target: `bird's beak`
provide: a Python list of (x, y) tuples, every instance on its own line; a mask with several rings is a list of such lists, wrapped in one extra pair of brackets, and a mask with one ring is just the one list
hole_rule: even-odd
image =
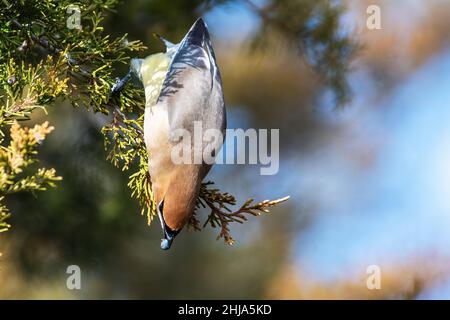
[(161, 201), (161, 202), (158, 207), (158, 212), (161, 223), (162, 229), (163, 229), (164, 239), (161, 239), (161, 244), (160, 246), (162, 250), (166, 250), (170, 249), (172, 243), (175, 237), (178, 233), (180, 231), (175, 231), (171, 229), (167, 226), (165, 222), (163, 213), (164, 201)]
[(171, 246), (173, 241), (174, 237), (169, 236), (165, 231), (164, 234), (165, 238), (163, 239), (161, 239), (161, 244), (160, 246), (162, 250), (166, 250), (170, 249)]
[(175, 231), (171, 230), (164, 222), (164, 236), (165, 238), (161, 240), (161, 248), (162, 250), (166, 250), (170, 249), (172, 243), (175, 237), (178, 233), (178, 231)]

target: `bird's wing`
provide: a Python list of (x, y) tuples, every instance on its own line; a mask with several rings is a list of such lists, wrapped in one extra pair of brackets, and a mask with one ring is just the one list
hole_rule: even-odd
[(195, 121), (201, 121), (204, 130), (212, 128), (223, 131), (225, 128), (225, 114), (221, 78), (216, 62), (214, 52), (211, 44), (208, 30), (203, 20), (199, 19), (192, 27), (181, 42), (171, 62), (169, 69), (158, 98), (158, 103), (166, 104), (168, 112), (170, 131), (178, 129), (185, 129), (193, 133), (193, 125)]

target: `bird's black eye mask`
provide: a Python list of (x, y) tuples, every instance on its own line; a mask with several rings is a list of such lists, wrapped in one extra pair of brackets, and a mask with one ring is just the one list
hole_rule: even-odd
[(170, 249), (172, 243), (175, 237), (179, 232), (180, 231), (175, 231), (168, 227), (166, 223), (165, 223), (163, 211), (164, 209), (164, 200), (163, 200), (159, 203), (158, 208), (158, 213), (161, 223), (161, 227), (162, 225), (164, 239), (161, 240), (161, 249), (166, 250)]

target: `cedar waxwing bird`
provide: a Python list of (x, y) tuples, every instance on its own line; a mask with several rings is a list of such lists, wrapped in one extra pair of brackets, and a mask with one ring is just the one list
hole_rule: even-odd
[[(186, 224), (193, 213), (201, 184), (211, 167), (210, 163), (192, 161), (180, 164), (173, 161), (172, 150), (181, 142), (176, 132), (181, 129), (194, 137), (194, 122), (201, 122), (203, 130), (216, 129), (224, 136), (226, 125), (226, 117), (221, 78), (205, 21), (200, 18), (194, 24), (179, 44), (173, 44), (161, 37), (160, 38), (166, 46), (166, 52), (154, 54), (144, 59), (132, 59), (131, 70), (141, 81), (145, 89), (144, 139), (149, 156), (148, 169), (151, 177), (152, 187), (164, 236), (161, 242), (161, 248), (165, 250), (169, 249), (174, 238)], [(196, 151), (202, 151), (212, 143), (202, 141), (200, 147), (187, 142), (192, 155)], [(214, 142), (213, 149), (218, 152), (222, 146), (224, 138)]]

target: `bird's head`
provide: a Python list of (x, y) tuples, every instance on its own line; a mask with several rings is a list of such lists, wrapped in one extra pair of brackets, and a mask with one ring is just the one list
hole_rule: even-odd
[(197, 180), (201, 181), (201, 177), (195, 177), (191, 174), (187, 174), (190, 170), (185, 169), (174, 175), (178, 178), (171, 181), (162, 198), (156, 199), (158, 201), (158, 214), (163, 232), (164, 237), (161, 242), (161, 249), (166, 250), (170, 248), (174, 239), (183, 228), (189, 220), (194, 210), (196, 201), (198, 194), (198, 185)]

